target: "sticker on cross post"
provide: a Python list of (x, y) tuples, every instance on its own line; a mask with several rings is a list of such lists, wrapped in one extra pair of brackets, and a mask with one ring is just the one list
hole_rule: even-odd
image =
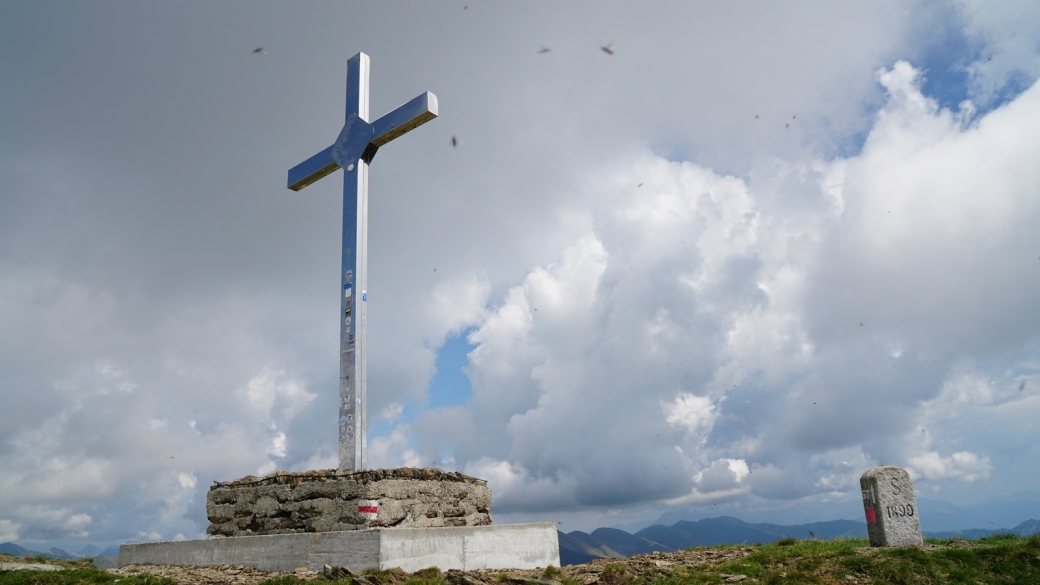
[(358, 500), (357, 514), (360, 520), (371, 521), (377, 520), (378, 514), (379, 500)]

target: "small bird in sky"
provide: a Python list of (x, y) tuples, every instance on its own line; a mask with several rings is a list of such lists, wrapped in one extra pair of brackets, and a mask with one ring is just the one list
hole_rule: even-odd
[(253, 50), (252, 51), (253, 54), (265, 54), (265, 52), (264, 47), (260, 46), (262, 47), (258, 47)]
[(609, 55), (614, 55), (614, 50), (612, 46), (612, 42), (600, 47), (602, 51), (603, 51)]
[(538, 51), (536, 51), (540, 54), (547, 53), (551, 51), (552, 49), (543, 45), (539, 45)]
[(1023, 392), (1025, 388), (1026, 385), (1026, 381), (1023, 380), (1020, 384), (1019, 387), (1019, 392)]
[(755, 119), (759, 119), (759, 114), (755, 114), (754, 117)]
[(457, 147), (458, 142), (456, 137), (454, 134), (451, 139), (451, 143), (453, 147)]

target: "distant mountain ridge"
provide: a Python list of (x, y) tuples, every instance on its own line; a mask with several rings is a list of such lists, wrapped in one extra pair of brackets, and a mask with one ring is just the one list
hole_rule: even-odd
[[(654, 525), (632, 534), (616, 528), (599, 528), (590, 533), (581, 532), (559, 533), (561, 565), (582, 564), (598, 558), (620, 558), (657, 551), (671, 552), (696, 546), (714, 546), (723, 544), (768, 543), (789, 537), (804, 539), (867, 538), (866, 521), (841, 520), (795, 525), (781, 525), (765, 523), (751, 524), (732, 517), (723, 516), (695, 521), (681, 520), (670, 526)], [(1010, 529), (987, 530), (981, 529), (923, 533), (926, 538), (958, 538), (975, 539), (1001, 533), (1012, 533), (1022, 537), (1040, 533), (1040, 520), (1027, 520)]]
[(28, 549), (13, 543), (8, 542), (0, 544), (0, 553), (4, 553), (20, 557), (26, 557), (41, 556), (47, 558), (59, 560), (75, 560), (85, 558), (91, 558), (102, 557), (113, 558), (118, 557), (118, 547), (110, 547), (102, 551), (95, 546), (89, 544), (85, 547), (75, 554), (53, 547), (44, 552)]

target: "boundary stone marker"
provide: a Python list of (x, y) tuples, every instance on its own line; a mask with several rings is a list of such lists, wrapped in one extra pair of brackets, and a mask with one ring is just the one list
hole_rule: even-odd
[(901, 468), (894, 466), (881, 466), (870, 469), (861, 476), (860, 481), (870, 543), (874, 547), (889, 547), (918, 546), (923, 544), (919, 515), (909, 474)]

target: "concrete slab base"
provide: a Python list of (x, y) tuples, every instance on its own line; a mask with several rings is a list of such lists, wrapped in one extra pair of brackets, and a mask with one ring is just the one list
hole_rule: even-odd
[(343, 567), (355, 572), (373, 568), (381, 569), (400, 568), (410, 573), (432, 566), (442, 570), (507, 569), (533, 569), (551, 565), (560, 566), (558, 537), (555, 523), (548, 523), (434, 528), (381, 528), (364, 530), (208, 538), (200, 540), (162, 542), (121, 545), (118, 560), (119, 566), (134, 564), (162, 564), (188, 566), (243, 565), (265, 571), (282, 571), (303, 567), (320, 571), (324, 565)]

